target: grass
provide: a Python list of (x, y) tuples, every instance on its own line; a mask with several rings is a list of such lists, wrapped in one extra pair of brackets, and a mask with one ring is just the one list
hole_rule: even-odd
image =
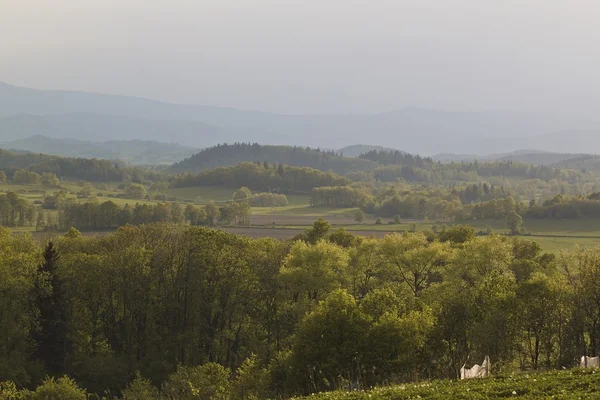
[(502, 399), (506, 398), (521, 399), (595, 399), (600, 398), (598, 391), (600, 384), (600, 372), (595, 369), (582, 370), (578, 369), (527, 374), (521, 373), (512, 375), (462, 381), (441, 380), (377, 388), (368, 391), (330, 392), (312, 395), (302, 399), (321, 400), (357, 400), (361, 399), (382, 400), (427, 399), (431, 400), (462, 399)]

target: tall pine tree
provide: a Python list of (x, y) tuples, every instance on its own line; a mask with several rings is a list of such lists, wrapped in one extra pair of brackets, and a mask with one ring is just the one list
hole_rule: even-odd
[(37, 305), (40, 313), (39, 318), (39, 331), (36, 337), (37, 349), (35, 353), (35, 358), (44, 363), (47, 373), (52, 376), (61, 376), (66, 373), (66, 361), (68, 350), (68, 345), (66, 323), (67, 319), (66, 306), (66, 298), (61, 280), (58, 274), (58, 262), (61, 255), (50, 241), (43, 252), (44, 261), (40, 265), (38, 269)]

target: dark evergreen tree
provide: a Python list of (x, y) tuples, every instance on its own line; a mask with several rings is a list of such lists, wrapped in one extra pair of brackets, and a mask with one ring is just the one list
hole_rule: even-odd
[(43, 256), (44, 260), (38, 268), (37, 295), (36, 299), (39, 312), (39, 330), (36, 336), (37, 349), (35, 354), (35, 358), (42, 361), (46, 368), (46, 372), (51, 376), (61, 376), (66, 373), (66, 362), (68, 350), (68, 344), (66, 324), (67, 317), (64, 287), (58, 274), (58, 262), (61, 255), (50, 241), (45, 248)]

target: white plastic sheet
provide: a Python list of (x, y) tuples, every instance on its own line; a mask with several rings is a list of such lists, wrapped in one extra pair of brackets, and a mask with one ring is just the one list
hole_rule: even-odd
[(460, 369), (461, 375), (461, 379), (465, 379), (480, 378), (488, 377), (490, 374), (490, 367), (491, 367), (490, 363), (489, 356), (486, 356), (482, 365), (475, 364), (474, 366), (469, 369), (465, 368), (466, 364)]
[(600, 367), (600, 357), (592, 357), (582, 356), (581, 358), (580, 367), (583, 368), (596, 368)]

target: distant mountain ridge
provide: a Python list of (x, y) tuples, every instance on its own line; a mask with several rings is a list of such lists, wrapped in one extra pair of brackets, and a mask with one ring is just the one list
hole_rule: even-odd
[[(174, 104), (133, 97), (66, 91), (28, 89), (0, 83), (0, 134), (3, 140), (19, 139), (38, 134), (56, 137), (52, 132), (62, 132), (60, 137), (84, 140), (120, 140), (139, 139), (178, 143), (201, 148), (225, 142), (237, 141), (306, 146), (337, 149), (367, 140), (385, 147), (401, 149), (410, 153), (426, 155), (439, 153), (486, 154), (493, 152), (509, 152), (519, 148), (539, 148), (546, 151), (587, 152), (600, 152), (600, 141), (591, 132), (600, 131), (600, 121), (554, 115), (543, 115), (509, 112), (450, 112), (411, 107), (390, 112), (374, 114), (322, 115), (285, 115), (266, 112), (238, 110), (232, 108)], [(35, 122), (8, 123), (6, 119), (21, 115), (41, 117)], [(581, 132), (586, 142), (578, 143), (563, 132)]]
[(112, 140), (114, 141), (98, 142), (84, 141), (72, 139), (57, 139), (39, 135), (8, 142), (0, 142), (0, 148), (8, 150), (24, 151), (69, 157), (94, 158), (112, 160), (121, 160), (134, 165), (170, 165), (196, 153), (199, 149), (184, 146), (174, 143), (163, 143), (155, 141), (130, 140), (126, 141)]

